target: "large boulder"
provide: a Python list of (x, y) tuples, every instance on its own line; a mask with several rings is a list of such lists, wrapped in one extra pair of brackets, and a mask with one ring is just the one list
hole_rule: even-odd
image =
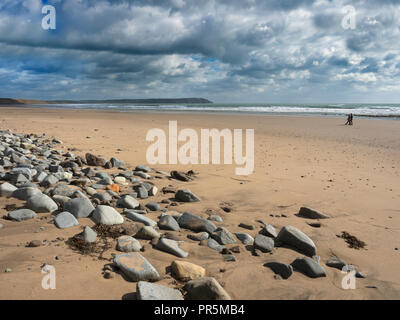
[(157, 223), (153, 220), (141, 214), (136, 212), (133, 210), (128, 210), (123, 213), (125, 213), (127, 218), (133, 221), (142, 223), (148, 226), (153, 226), (153, 227), (157, 225)]
[(17, 199), (26, 201), (27, 200), (32, 196), (42, 193), (38, 188), (30, 187), (24, 187), (16, 190), (12, 193), (12, 197)]
[(307, 257), (301, 257), (303, 258), (298, 258), (294, 260), (291, 264), (294, 269), (303, 273), (309, 277), (314, 278), (322, 277), (326, 277), (326, 273), (323, 267), (311, 258)]
[(73, 214), (77, 219), (82, 218), (86, 218), (90, 216), (94, 210), (95, 209), (93, 205), (89, 199), (85, 198), (76, 198), (68, 201), (65, 205), (64, 209), (69, 212)]
[(187, 189), (183, 189), (185, 190), (178, 190), (175, 194), (175, 198), (177, 201), (184, 202), (199, 202), (200, 200), (200, 198), (199, 198), (189, 190)]
[(135, 209), (139, 208), (140, 204), (136, 199), (128, 195), (125, 195), (118, 200), (117, 205), (118, 207), (128, 209)]
[(53, 212), (57, 210), (58, 210), (58, 206), (51, 198), (44, 194), (40, 193), (29, 198), (27, 202), (27, 204), (28, 208), (36, 212), (37, 213), (42, 213)]
[(255, 237), (254, 241), (254, 245), (253, 243), (255, 249), (258, 249), (265, 253), (268, 253), (273, 251), (275, 244), (273, 239), (269, 237), (264, 236), (264, 235), (259, 234)]
[(170, 300), (183, 300), (183, 296), (179, 290), (156, 284), (143, 281), (138, 281), (136, 291), (136, 296), (137, 300), (155, 300), (159, 301)]
[(264, 265), (265, 266), (271, 269), (274, 273), (279, 275), (284, 279), (288, 279), (293, 273), (293, 266), (278, 262), (269, 262)]
[(155, 281), (159, 279), (159, 274), (155, 268), (139, 253), (135, 252), (134, 253), (130, 253), (118, 255), (114, 258), (114, 263), (121, 271), (125, 275), (128, 280), (133, 282), (144, 281)]
[(188, 212), (186, 212), (179, 217), (178, 222), (179, 226), (182, 228), (188, 229), (195, 232), (202, 232), (202, 231), (210, 233), (210, 234), (214, 232), (217, 228), (212, 222), (207, 220), (203, 218), (192, 214)]
[(301, 207), (299, 211), (298, 215), (305, 218), (314, 219), (325, 219), (330, 218), (329, 216), (316, 210), (309, 208), (305, 207)]
[(209, 277), (201, 278), (189, 281), (183, 288), (187, 293), (186, 297), (190, 300), (231, 300), (231, 298), (225, 290), (218, 282), (215, 278)]
[(54, 222), (57, 227), (61, 229), (69, 228), (75, 226), (79, 224), (79, 223), (77, 220), (71, 213), (67, 212), (61, 212), (63, 213), (59, 213), (54, 219)]
[(20, 210), (15, 210), (11, 212), (8, 213), (8, 217), (13, 220), (21, 222), (20, 221), (28, 220), (33, 218), (36, 217), (36, 213), (33, 211), (29, 209), (18, 209)]
[(105, 158), (96, 156), (90, 153), (87, 153), (85, 156), (87, 164), (87, 165), (92, 166), (104, 167), (107, 162), (107, 161)]
[(206, 270), (202, 267), (186, 261), (180, 261), (176, 260), (172, 262), (171, 267), (172, 274), (179, 280), (184, 281), (193, 280), (193, 279), (205, 277), (206, 273)]
[(109, 206), (99, 205), (94, 211), (92, 215), (92, 218), (94, 222), (106, 225), (111, 225), (122, 224), (124, 221), (123, 217), (113, 208)]
[(6, 182), (0, 185), (0, 196), (3, 197), (11, 197), (14, 191), (18, 189), (18, 188), (11, 184), (7, 182)]
[(316, 247), (313, 241), (305, 234), (296, 228), (291, 226), (287, 226), (282, 228), (277, 237), (277, 241), (283, 244), (294, 247), (308, 256), (312, 256), (316, 255)]
[(117, 250), (121, 251), (122, 252), (138, 252), (140, 251), (142, 247), (139, 241), (136, 239), (130, 236), (122, 236), (117, 239)]
[(236, 238), (235, 240), (234, 235), (229, 232), (226, 228), (221, 227), (221, 228), (216, 229), (210, 236), (220, 244), (223, 245), (236, 243)]
[(174, 217), (167, 215), (165, 215), (161, 217), (158, 223), (159, 228), (163, 230), (179, 231), (180, 229), (179, 225), (175, 218), (172, 218)]
[(189, 254), (180, 248), (177, 241), (172, 240), (164, 238), (160, 238), (155, 247), (160, 250), (174, 255), (181, 258), (186, 258)]

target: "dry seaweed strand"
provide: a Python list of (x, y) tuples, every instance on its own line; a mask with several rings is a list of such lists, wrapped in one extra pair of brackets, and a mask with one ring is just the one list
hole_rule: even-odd
[(365, 242), (360, 240), (356, 237), (352, 235), (345, 231), (342, 231), (342, 233), (339, 237), (344, 239), (345, 241), (349, 246), (351, 248), (357, 249), (357, 250), (365, 248), (366, 244)]

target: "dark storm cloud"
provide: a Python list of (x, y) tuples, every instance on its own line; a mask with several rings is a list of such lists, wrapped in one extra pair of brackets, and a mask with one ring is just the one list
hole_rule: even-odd
[[(0, 95), (30, 98), (95, 98), (202, 96), (221, 101), (233, 99), (243, 101), (277, 99), (296, 99), (297, 95), (318, 92), (327, 99), (345, 99), (364, 90), (380, 92), (391, 90), (386, 96), (392, 98), (397, 96), (400, 59), (398, 55), (400, 31), (400, 0), (351, 0), (203, 0), (95, 0), (5, 0), (0, 3)], [(45, 31), (41, 28), (43, 3), (55, 5), (57, 12), (57, 30)], [(342, 28), (346, 5), (352, 5), (356, 11), (356, 26), (355, 30)]]

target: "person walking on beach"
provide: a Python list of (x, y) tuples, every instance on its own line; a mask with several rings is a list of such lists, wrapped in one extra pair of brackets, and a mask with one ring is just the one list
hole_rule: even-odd
[(347, 118), (347, 123), (346, 121), (345, 125), (349, 125), (352, 126), (353, 124), (353, 114), (351, 114), (353, 113), (349, 114)]

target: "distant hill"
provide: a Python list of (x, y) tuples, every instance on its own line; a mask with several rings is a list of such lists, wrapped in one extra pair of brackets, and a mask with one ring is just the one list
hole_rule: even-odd
[(159, 98), (155, 99), (128, 99), (106, 100), (56, 100), (46, 101), (32, 100), (20, 99), (0, 98), (0, 105), (10, 105), (33, 104), (96, 104), (134, 104), (210, 104), (214, 102), (203, 98), (188, 98), (166, 99)]
[(47, 103), (55, 104), (54, 103), (60, 104), (69, 103), (67, 104), (80, 103), (100, 104), (105, 103), (111, 103), (142, 104), (206, 104), (213, 103), (212, 101), (202, 98), (188, 98), (166, 99), (159, 98), (155, 99), (127, 99), (105, 100), (65, 100), (47, 101)]
[(13, 99), (5, 98), (0, 98), (0, 105), (12, 105), (23, 104), (17, 100)]

